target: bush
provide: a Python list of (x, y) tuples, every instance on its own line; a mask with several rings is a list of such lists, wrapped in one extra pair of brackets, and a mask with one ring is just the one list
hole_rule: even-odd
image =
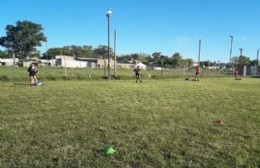
[(1, 76), (0, 77), (0, 81), (8, 81), (11, 80), (7, 77), (9, 76), (3, 75)]

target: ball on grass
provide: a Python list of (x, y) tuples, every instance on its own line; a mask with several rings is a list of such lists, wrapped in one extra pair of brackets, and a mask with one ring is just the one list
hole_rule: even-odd
[(44, 84), (42, 82), (38, 82), (37, 85), (38, 86), (42, 86)]

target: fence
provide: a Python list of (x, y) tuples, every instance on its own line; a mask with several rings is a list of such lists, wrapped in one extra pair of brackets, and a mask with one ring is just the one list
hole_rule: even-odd
[[(65, 74), (65, 68), (60, 68), (40, 67), (37, 75), (39, 79), (48, 80), (70, 80), (74, 79), (81, 80), (104, 79), (107, 75), (107, 71), (104, 70), (106, 69), (98, 68), (93, 69), (89, 68), (67, 68)], [(167, 69), (163, 69), (153, 70), (155, 69), (142, 70), (142, 78), (147, 79), (156, 79), (177, 78), (183, 78), (181, 79), (190, 78), (195, 78), (195, 69), (174, 68), (170, 69)], [(0, 80), (5, 80), (24, 81), (28, 79), (28, 75), (27, 68), (15, 67), (0, 67)], [(203, 69), (202, 67), (201, 71), (200, 78), (221, 77), (233, 77), (233, 71), (224, 69), (224, 70), (217, 69), (215, 70)], [(116, 75), (114, 74), (114, 70), (111, 70), (111, 74), (114, 78), (119, 79), (131, 79), (135, 76), (132, 69), (116, 69)]]

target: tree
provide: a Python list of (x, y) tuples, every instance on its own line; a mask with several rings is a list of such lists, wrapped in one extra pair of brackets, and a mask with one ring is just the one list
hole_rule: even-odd
[(250, 64), (250, 58), (242, 55), (238, 57), (238, 56), (233, 57), (232, 59), (234, 64), (237, 65), (244, 66), (245, 64), (245, 66)]
[(61, 55), (62, 48), (51, 48), (49, 49), (48, 49), (47, 54), (46, 56), (46, 52), (43, 56), (43, 58), (46, 59), (54, 59), (56, 55)]
[(0, 58), (10, 58), (9, 54), (7, 52), (3, 51), (0, 50)]
[(93, 57), (94, 56), (93, 51), (93, 47), (90, 45), (84, 45), (83, 48), (83, 52), (82, 50), (84, 57)]
[[(102, 57), (103, 58), (108, 58), (108, 46), (104, 45), (99, 45), (97, 49), (96, 47), (94, 50), (95, 57), (98, 58)], [(113, 55), (113, 52), (111, 48), (110, 49), (110, 54)]]
[(180, 66), (182, 61), (182, 57), (179, 53), (175, 53), (175, 55), (174, 53), (170, 60), (170, 63), (175, 66)]
[(212, 61), (208, 60), (206, 61), (201, 61), (201, 64), (205, 66), (206, 67), (210, 67), (212, 63), (210, 62)]
[(258, 60), (256, 59), (254, 60), (252, 60), (249, 65), (252, 66), (256, 66), (254, 65), (258, 66)]
[(9, 53), (11, 52), (14, 53), (19, 58), (23, 59), (29, 56), (30, 57), (33, 52), (36, 52), (36, 48), (37, 46), (41, 46), (41, 41), (46, 41), (47, 39), (42, 32), (43, 31), (43, 27), (39, 24), (34, 23), (29, 21), (18, 21), (17, 23), (16, 21), (16, 26), (11, 25), (7, 25), (6, 28), (6, 36), (0, 37), (0, 45), (6, 48)]
[(250, 58), (249, 58), (245, 56), (241, 55), (242, 56), (239, 56), (238, 60), (240, 65), (249, 65), (250, 61)]
[(187, 58), (186, 60), (185, 58), (186, 65), (189, 69), (190, 68), (193, 66), (193, 59), (189, 58)]
[(150, 57), (149, 59), (150, 56), (149, 55), (144, 53), (140, 53), (138, 57), (138, 60), (144, 63), (150, 62), (149, 61)]
[(154, 52), (152, 55), (153, 59), (155, 63), (160, 63), (161, 53), (162, 52)]

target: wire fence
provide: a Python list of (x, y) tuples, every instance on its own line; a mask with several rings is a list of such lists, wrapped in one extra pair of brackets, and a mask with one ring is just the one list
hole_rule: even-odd
[[(75, 79), (79, 80), (100, 79), (106, 79), (108, 73), (107, 69), (101, 68), (93, 68), (95, 69), (87, 68), (70, 68), (44, 67), (39, 67), (38, 70), (37, 76), (39, 79), (50, 80), (70, 80)], [(143, 79), (156, 79), (177, 78), (195, 78), (195, 68), (188, 69), (180, 68), (172, 68), (170, 69), (149, 69), (141, 71)], [(21, 81), (28, 79), (28, 75), (27, 68), (17, 67), (0, 67), (0, 81), (10, 80)], [(220, 77), (232, 77), (234, 73), (232, 70), (222, 69), (215, 69), (213, 70), (202, 68), (199, 78)], [(113, 79), (130, 79), (134, 78), (134, 74), (132, 69), (119, 69), (119, 68), (115, 70), (111, 68), (110, 73)]]

